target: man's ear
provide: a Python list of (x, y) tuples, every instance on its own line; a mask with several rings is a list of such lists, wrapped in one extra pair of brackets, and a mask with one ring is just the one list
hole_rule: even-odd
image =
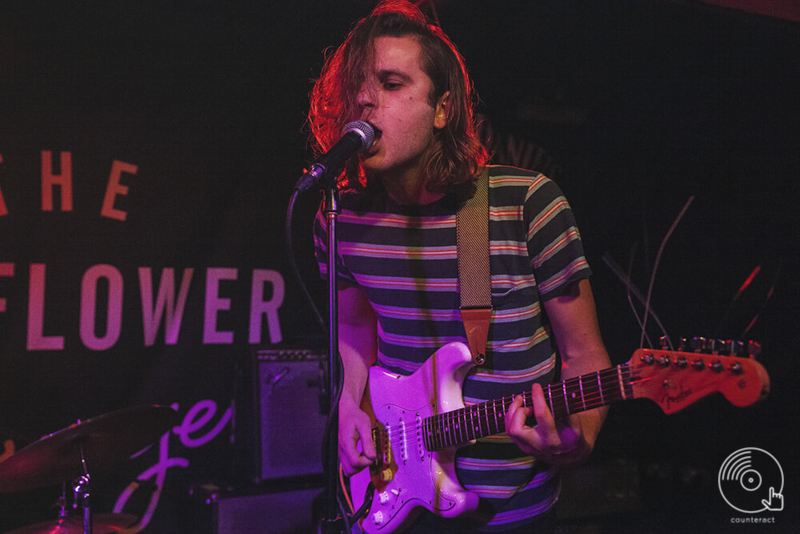
[(447, 123), (449, 114), (449, 91), (446, 91), (439, 99), (435, 108), (435, 112), (434, 127), (437, 129), (441, 129), (445, 127)]

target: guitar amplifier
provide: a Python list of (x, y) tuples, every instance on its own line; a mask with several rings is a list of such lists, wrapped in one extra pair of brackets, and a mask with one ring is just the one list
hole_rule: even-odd
[(211, 483), (194, 486), (190, 490), (192, 509), (191, 517), (180, 531), (196, 534), (243, 534), (258, 533), (281, 534), (310, 534), (317, 533), (324, 509), (325, 490), (323, 489), (324, 477), (315, 475), (311, 477), (301, 477), (271, 481), (260, 485), (235, 488), (219, 487)]
[(326, 400), (321, 394), (327, 390), (324, 370), (327, 366), (327, 352), (313, 349), (258, 348), (253, 350), (253, 417), (257, 423), (253, 429), (255, 458), (253, 464), (256, 482), (280, 478), (319, 474), (323, 473), (322, 456), (323, 435), (327, 419)]

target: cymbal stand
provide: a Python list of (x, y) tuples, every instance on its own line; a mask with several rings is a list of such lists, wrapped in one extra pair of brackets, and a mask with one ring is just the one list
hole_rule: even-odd
[(59, 511), (58, 516), (59, 521), (63, 521), (68, 517), (67, 506), (67, 502), (66, 489), (67, 485), (65, 481), (62, 485), (62, 492), (61, 496), (58, 500)]
[(90, 476), (87, 469), (84, 452), (83, 444), (80, 444), (81, 461), (84, 474), (75, 480), (73, 487), (74, 497), (73, 507), (76, 508), (80, 505), (83, 510), (83, 534), (92, 534), (92, 515), (90, 503)]

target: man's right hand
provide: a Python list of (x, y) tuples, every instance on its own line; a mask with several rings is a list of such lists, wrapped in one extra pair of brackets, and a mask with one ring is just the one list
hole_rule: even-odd
[(372, 437), (372, 424), (368, 415), (351, 399), (346, 395), (342, 395), (339, 408), (339, 457), (345, 475), (350, 476), (360, 471), (374, 462), (376, 458), (376, 452)]

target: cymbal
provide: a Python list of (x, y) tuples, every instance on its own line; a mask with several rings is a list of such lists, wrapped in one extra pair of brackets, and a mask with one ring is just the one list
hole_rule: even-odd
[[(83, 517), (71, 516), (20, 528), (6, 533), (7, 534), (83, 534), (84, 530), (83, 525)], [(92, 528), (93, 534), (112, 534), (132, 525), (137, 521), (137, 517), (130, 514), (93, 514)]]
[(70, 481), (84, 474), (81, 451), (86, 462), (86, 469), (90, 475), (102, 474), (128, 459), (133, 454), (152, 444), (164, 433), (177, 424), (178, 414), (171, 407), (149, 405), (127, 408), (80, 422), (42, 438), (18, 451), (0, 464), (0, 493), (24, 491)]

